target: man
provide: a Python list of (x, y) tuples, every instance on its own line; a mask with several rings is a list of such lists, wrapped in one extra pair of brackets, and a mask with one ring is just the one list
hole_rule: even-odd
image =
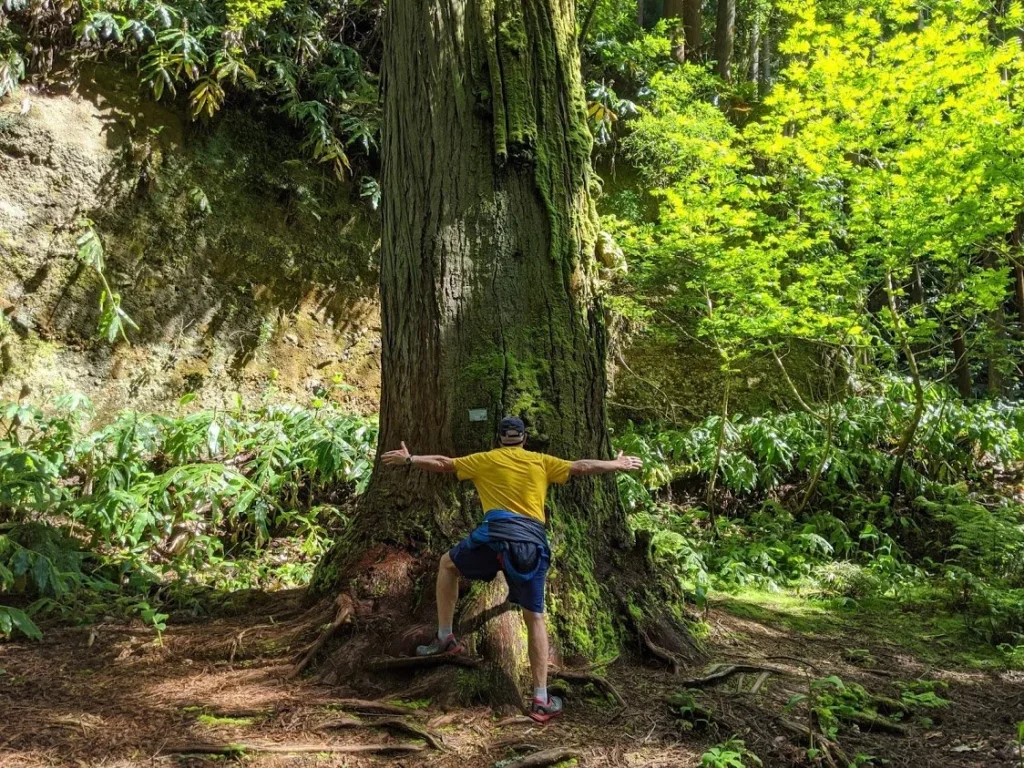
[(549, 483), (565, 484), (572, 475), (593, 475), (636, 470), (642, 466), (639, 458), (620, 455), (614, 460), (585, 460), (569, 461), (525, 450), (527, 434), (522, 419), (506, 418), (501, 421), (498, 434), (499, 448), (458, 458), (412, 455), (405, 446), (382, 454), (383, 463), (393, 466), (409, 466), (431, 472), (456, 473), (460, 480), (473, 480), (486, 515), (482, 524), (441, 558), (436, 587), (438, 630), (434, 643), (417, 648), (417, 655), (451, 654), (464, 651), (452, 631), (460, 574), (468, 579), (490, 581), (502, 570), (508, 584), (510, 602), (521, 606), (528, 633), (529, 656), (535, 689), (529, 715), (542, 724), (562, 712), (561, 698), (547, 695), (548, 640), (544, 616), (544, 588), (550, 557), (546, 533), (544, 505)]

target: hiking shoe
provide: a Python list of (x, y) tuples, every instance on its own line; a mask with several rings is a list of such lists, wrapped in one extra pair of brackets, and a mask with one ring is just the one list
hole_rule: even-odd
[(539, 723), (545, 723), (553, 718), (562, 714), (563, 708), (561, 697), (549, 695), (547, 704), (535, 698), (529, 711), (529, 717)]
[(416, 648), (416, 656), (452, 655), (461, 653), (465, 650), (465, 646), (457, 640), (453, 633), (442, 639), (435, 637), (434, 642), (428, 645), (421, 645)]

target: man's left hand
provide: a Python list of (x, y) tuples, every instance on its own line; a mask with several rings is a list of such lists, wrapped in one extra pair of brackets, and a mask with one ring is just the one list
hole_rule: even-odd
[(642, 468), (642, 461), (640, 458), (633, 456), (625, 456), (621, 450), (615, 460), (620, 471), (635, 471)]

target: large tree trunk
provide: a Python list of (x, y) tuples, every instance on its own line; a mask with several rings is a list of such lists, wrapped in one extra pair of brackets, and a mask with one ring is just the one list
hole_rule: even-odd
[[(460, 455), (489, 448), (503, 413), (526, 418), (533, 448), (566, 458), (611, 454), (605, 419), (605, 325), (595, 279), (594, 248), (597, 230), (590, 149), (571, 1), (557, 0), (405, 0), (388, 4), (383, 79), (383, 229), (381, 282), (383, 329), (380, 451), (396, 448), (403, 439), (414, 453)], [(433, 578), (438, 556), (470, 531), (481, 515), (478, 506), (454, 478), (383, 467), (379, 462), (347, 534), (318, 567), (312, 589), (317, 596), (347, 589), (368, 619), (433, 627)], [(564, 656), (594, 657), (612, 653), (620, 642), (615, 583), (623, 573), (638, 576), (646, 559), (630, 548), (625, 517), (612, 479), (577, 478), (555, 490), (549, 507), (553, 554), (548, 606), (556, 644)], [(481, 602), (500, 603), (503, 595), (474, 595), (472, 613), (491, 616), (481, 649), (502, 657), (503, 677), (520, 681), (524, 655), (507, 651), (519, 617), (499, 609), (479, 610)], [(685, 635), (652, 618), (659, 644), (685, 650)], [(377, 652), (408, 653), (413, 635), (390, 631), (400, 642)]]
[(732, 81), (732, 63), (734, 47), (736, 16), (736, 0), (719, 0), (718, 5), (715, 42), (716, 64), (716, 71), (723, 80)]

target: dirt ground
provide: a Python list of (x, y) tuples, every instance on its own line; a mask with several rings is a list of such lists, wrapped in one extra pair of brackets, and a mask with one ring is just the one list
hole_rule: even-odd
[[(287, 676), (300, 648), (300, 594), (267, 595), (243, 617), (224, 616), (199, 622), (171, 624), (158, 645), (151, 630), (107, 623), (93, 628), (48, 628), (44, 641), (0, 644), (0, 767), (61, 766), (119, 768), (123, 766), (208, 766), (235, 760), (250, 766), (429, 766), (439, 768), (507, 767), (537, 751), (558, 748), (576, 754), (579, 766), (698, 766), (707, 748), (737, 732), (767, 766), (807, 765), (803, 740), (786, 734), (783, 722), (806, 724), (806, 709), (783, 713), (787, 700), (807, 688), (808, 679), (834, 675), (860, 684), (873, 693), (898, 697), (897, 681), (924, 678), (945, 681), (949, 707), (907, 717), (904, 734), (880, 733), (843, 724), (837, 740), (851, 764), (862, 754), (884, 758), (887, 766), (988, 768), (1019, 765), (1014, 745), (1015, 723), (1024, 719), (1024, 677), (1014, 673), (988, 673), (926, 663), (890, 643), (836, 631), (796, 632), (783, 622), (746, 618), (724, 601), (711, 610), (706, 666), (672, 673), (667, 668), (623, 657), (601, 671), (625, 700), (624, 708), (589, 684), (568, 687), (564, 718), (542, 727), (525, 718), (480, 707), (444, 711), (426, 700), (403, 702), (383, 693), (396, 688), (396, 677), (381, 681), (380, 691), (357, 691)], [(719, 725), (688, 730), (666, 704), (666, 697), (724, 663), (766, 667), (732, 675), (706, 688), (698, 699)], [(250, 748), (227, 755), (195, 755), (200, 749), (236, 744)], [(389, 702), (393, 713), (374, 713), (371, 705), (343, 701), (354, 698)], [(388, 744), (392, 752), (344, 753), (337, 749)], [(401, 729), (398, 721), (428, 732), (432, 739)], [(264, 753), (252, 747), (293, 750)]]

